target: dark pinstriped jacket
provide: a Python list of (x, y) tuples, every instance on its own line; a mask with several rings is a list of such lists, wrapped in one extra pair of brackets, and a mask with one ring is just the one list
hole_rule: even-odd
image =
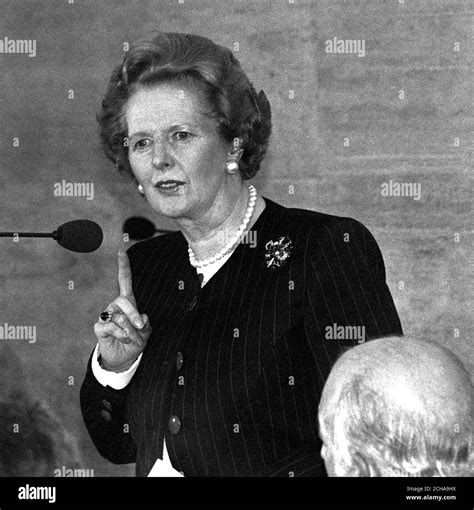
[[(140, 364), (129, 386), (120, 391), (101, 386), (93, 376), (90, 363), (81, 390), (81, 408), (88, 431), (99, 452), (113, 463), (136, 463), (137, 476), (146, 476), (158, 457), (162, 457), (164, 436), (173, 466), (187, 476), (322, 476), (326, 475), (320, 453), (317, 414), (321, 391), (332, 365), (344, 348), (358, 343), (346, 326), (364, 326), (365, 339), (402, 333), (400, 322), (386, 282), (384, 264), (378, 245), (368, 230), (357, 221), (296, 208), (286, 208), (266, 198), (266, 208), (252, 228), (257, 246), (242, 243), (219, 271), (201, 288), (195, 269), (189, 264), (186, 240), (179, 231), (134, 244), (128, 251), (132, 269), (134, 293), (140, 313), (148, 313), (153, 330)], [(275, 270), (268, 269), (265, 260), (266, 243), (287, 235), (295, 247), (286, 264)], [(332, 339), (336, 327), (347, 332), (344, 339)], [(110, 412), (104, 413), (104, 400)]]

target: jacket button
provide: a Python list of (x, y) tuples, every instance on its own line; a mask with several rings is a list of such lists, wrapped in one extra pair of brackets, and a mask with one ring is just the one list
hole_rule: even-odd
[(101, 401), (103, 402), (102, 403), (106, 411), (111, 411), (111, 403), (105, 399)]
[(179, 371), (182, 367), (183, 363), (183, 355), (180, 351), (179, 353), (178, 351), (176, 361), (176, 366)]
[(192, 300), (186, 307), (186, 311), (191, 312), (195, 307), (197, 303), (197, 296), (194, 296)]
[(168, 425), (170, 430), (172, 434), (177, 434), (179, 431), (181, 427), (181, 421), (179, 417), (175, 415), (172, 415), (169, 420)]

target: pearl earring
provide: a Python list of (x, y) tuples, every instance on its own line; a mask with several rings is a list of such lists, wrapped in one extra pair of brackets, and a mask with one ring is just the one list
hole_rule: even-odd
[(239, 165), (238, 162), (231, 160), (230, 160), (226, 162), (225, 167), (227, 173), (231, 175), (235, 174), (238, 170), (239, 169)]
[(138, 190), (139, 194), (143, 197), (145, 197), (145, 194), (143, 186), (140, 184), (138, 184)]

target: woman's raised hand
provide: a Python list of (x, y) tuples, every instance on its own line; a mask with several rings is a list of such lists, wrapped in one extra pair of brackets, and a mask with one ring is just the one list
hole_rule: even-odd
[(146, 345), (152, 329), (146, 314), (141, 315), (138, 311), (132, 288), (132, 275), (128, 255), (123, 251), (118, 251), (118, 279), (120, 294), (106, 309), (111, 315), (111, 319), (108, 323), (100, 320), (94, 324), (94, 331), (99, 343), (102, 365), (107, 370), (118, 372), (126, 371), (135, 361)]

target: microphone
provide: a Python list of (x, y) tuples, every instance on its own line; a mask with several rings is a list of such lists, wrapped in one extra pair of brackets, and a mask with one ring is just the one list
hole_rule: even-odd
[(0, 232), (0, 237), (13, 237), (17, 236), (21, 237), (52, 238), (59, 243), (63, 247), (71, 251), (82, 253), (86, 253), (93, 252), (101, 246), (103, 239), (103, 232), (100, 226), (95, 222), (88, 220), (74, 220), (63, 224), (55, 231), (51, 233), (40, 233)]
[(149, 238), (153, 236), (156, 232), (161, 233), (169, 233), (174, 231), (160, 229), (156, 229), (155, 225), (148, 219), (143, 217), (134, 216), (127, 219), (124, 223), (123, 228), (123, 232), (128, 234), (131, 239), (138, 240), (144, 240)]
[(101, 246), (103, 239), (103, 232), (100, 226), (95, 222), (88, 220), (73, 220), (62, 225), (52, 234), (56, 234), (52, 237), (63, 247), (71, 251), (83, 253), (93, 252)]

